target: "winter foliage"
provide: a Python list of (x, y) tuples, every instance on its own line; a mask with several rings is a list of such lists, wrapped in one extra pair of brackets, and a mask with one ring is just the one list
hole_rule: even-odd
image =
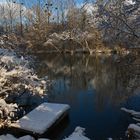
[[(29, 95), (29, 94), (33, 96), (35, 95), (42, 96), (45, 94), (46, 94), (48, 82), (48, 80), (44, 78), (45, 79), (39, 79), (32, 69), (30, 67), (28, 60), (23, 57), (20, 57), (16, 55), (16, 53), (7, 49), (0, 49), (0, 99), (0, 116), (3, 121), (10, 121), (14, 118), (15, 119), (14, 114), (15, 116), (19, 109), (18, 106), (20, 103), (19, 101), (17, 106), (16, 101), (16, 100), (22, 97), (22, 100), (24, 100), (22, 96), (24, 95), (24, 97)], [(7, 102), (15, 103), (16, 104), (7, 104)], [(26, 101), (25, 104), (23, 105), (26, 105)]]

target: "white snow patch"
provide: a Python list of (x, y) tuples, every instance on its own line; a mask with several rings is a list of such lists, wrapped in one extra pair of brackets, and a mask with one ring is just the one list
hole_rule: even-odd
[(136, 111), (128, 109), (122, 107), (121, 110), (126, 112), (130, 114), (132, 114), (136, 113)]
[(96, 4), (88, 3), (84, 4), (86, 3), (81, 3), (83, 4), (79, 4), (76, 6), (80, 9), (82, 9), (86, 11), (88, 13), (86, 14), (93, 15), (93, 13), (98, 11), (98, 8)]
[(61, 116), (62, 115), (70, 108), (70, 106), (65, 104), (60, 104), (48, 103), (44, 103), (40, 105), (28, 114), (23, 117), (17, 121), (18, 122), (12, 124), (11, 126), (17, 128), (28, 131), (40, 134), (42, 134), (56, 122)]
[(140, 133), (140, 126), (139, 126), (135, 124), (130, 124), (128, 127), (128, 129), (133, 129), (135, 131)]
[(112, 138), (108, 138), (108, 140), (114, 140)]
[(13, 136), (9, 134), (5, 135), (1, 135), (0, 137), (0, 140), (34, 140), (34, 138), (30, 136), (29, 135), (18, 138), (16, 138)]
[(124, 4), (129, 6), (130, 5), (135, 5), (137, 3), (132, 0), (125, 0), (124, 3)]
[[(2, 135), (0, 136), (0, 140), (36, 140), (32, 137), (30, 136), (29, 135), (18, 138), (16, 138), (12, 135), (10, 134), (6, 134), (8, 135)], [(44, 138), (40, 138), (37, 140), (48, 140), (50, 139)]]
[(75, 131), (67, 138), (63, 139), (66, 140), (91, 140), (83, 135), (85, 135), (85, 132), (84, 134), (85, 129), (81, 127), (76, 127)]
[(98, 11), (98, 7), (95, 5), (89, 3), (84, 6), (84, 10), (88, 11), (87, 12), (87, 14), (91, 14), (92, 16), (93, 12), (97, 12)]
[(49, 140), (51, 139), (40, 138), (40, 139), (37, 140)]

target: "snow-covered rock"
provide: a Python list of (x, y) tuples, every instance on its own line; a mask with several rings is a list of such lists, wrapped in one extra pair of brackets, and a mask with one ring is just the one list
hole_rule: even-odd
[(81, 127), (76, 127), (75, 131), (67, 138), (63, 139), (66, 140), (91, 140), (83, 135), (86, 135), (84, 133), (85, 129)]

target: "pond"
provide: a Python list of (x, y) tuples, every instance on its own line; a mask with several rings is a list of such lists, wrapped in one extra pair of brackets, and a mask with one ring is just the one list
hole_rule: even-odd
[(36, 71), (40, 77), (48, 76), (48, 77), (53, 83), (48, 92), (47, 101), (57, 103), (62, 103), (69, 104), (71, 107), (68, 118), (64, 120), (64, 122), (59, 125), (57, 129), (52, 132), (49, 136), (52, 140), (60, 140), (66, 136), (69, 136), (74, 130), (76, 126), (80, 126), (85, 128), (86, 135), (93, 140), (105, 140), (110, 137), (117, 139), (125, 139), (125, 132), (129, 124), (129, 123), (133, 122), (128, 114), (125, 113), (120, 110), (121, 107), (126, 107), (130, 109), (134, 109), (140, 112), (140, 92), (139, 88), (140, 80), (140, 69), (139, 65), (134, 65), (135, 59), (130, 61), (129, 57), (123, 58), (116, 55), (107, 56), (103, 55), (101, 56), (78, 55), (66, 55), (58, 54), (60, 55), (52, 54), (38, 54), (35, 64), (36, 64)]

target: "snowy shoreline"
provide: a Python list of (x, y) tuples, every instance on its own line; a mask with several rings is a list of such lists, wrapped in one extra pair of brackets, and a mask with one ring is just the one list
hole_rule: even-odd
[(45, 78), (47, 77), (41, 79), (37, 77), (33, 70), (30, 66), (29, 61), (23, 57), (19, 57), (15, 52), (11, 50), (5, 49), (0, 48), (0, 96), (0, 116), (1, 120), (0, 127), (4, 127), (9, 125), (9, 123), (10, 123), (18, 118), (18, 113), (20, 113), (21, 109), (24, 114), (24, 111), (22, 107), (28, 104), (28, 97), (40, 96), (41, 99), (47, 92), (47, 88), (49, 85), (49, 80)]
[[(81, 127), (76, 127), (74, 131), (68, 138), (64, 138), (63, 140), (91, 140), (89, 138), (85, 136), (85, 132), (84, 134), (85, 129)], [(0, 140), (35, 140), (33, 137), (29, 136), (29, 135), (18, 138), (16, 138), (13, 136), (9, 134), (5, 135), (0, 136)], [(44, 138), (40, 138), (37, 140), (48, 140), (50, 139)]]

